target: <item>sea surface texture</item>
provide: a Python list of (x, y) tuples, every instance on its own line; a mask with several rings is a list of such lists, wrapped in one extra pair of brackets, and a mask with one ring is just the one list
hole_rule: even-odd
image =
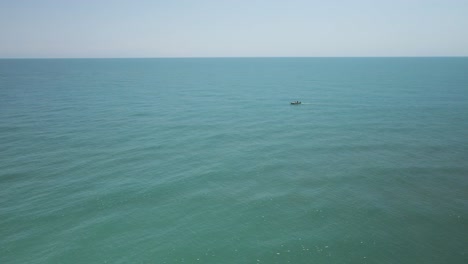
[[(201, 59), (72, 59), (0, 60), (0, 263), (209, 263), (296, 263), (468, 263), (468, 58), (235, 58)], [(295, 100), (303, 101), (301, 105), (290, 105)]]

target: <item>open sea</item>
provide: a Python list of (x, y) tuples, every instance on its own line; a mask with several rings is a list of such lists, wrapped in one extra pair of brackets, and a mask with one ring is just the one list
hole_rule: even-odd
[[(187, 59), (0, 59), (0, 263), (66, 263), (221, 263), (225, 264), (326, 263), (468, 263), (468, 58), (195, 58)], [(295, 100), (303, 101), (301, 105), (290, 105)]]

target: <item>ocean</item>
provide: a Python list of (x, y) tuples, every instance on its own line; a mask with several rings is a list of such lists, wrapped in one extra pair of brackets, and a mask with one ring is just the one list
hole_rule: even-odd
[[(468, 58), (163, 58), (155, 59), (0, 59), (0, 263), (296, 263), (468, 263)], [(302, 105), (290, 105), (298, 99)]]

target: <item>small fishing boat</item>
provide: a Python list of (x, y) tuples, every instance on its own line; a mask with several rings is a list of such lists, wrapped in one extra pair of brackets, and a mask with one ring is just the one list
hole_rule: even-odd
[(297, 105), (301, 104), (301, 101), (293, 101), (295, 102), (290, 102), (291, 105)]

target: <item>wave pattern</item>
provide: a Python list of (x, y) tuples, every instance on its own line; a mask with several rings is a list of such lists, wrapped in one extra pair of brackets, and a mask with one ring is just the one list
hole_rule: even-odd
[[(361, 58), (262, 59), (172, 59), (0, 60), (0, 257), (1, 263), (466, 263), (468, 256), (467, 246), (468, 206), (467, 187), (468, 161), (468, 60), (464, 58), (365, 59)], [(302, 100), (304, 105), (290, 106), (291, 100)]]

